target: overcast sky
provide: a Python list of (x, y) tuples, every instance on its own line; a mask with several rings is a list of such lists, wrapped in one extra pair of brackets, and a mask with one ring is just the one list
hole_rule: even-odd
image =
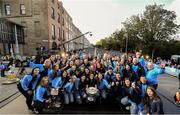
[(72, 18), (75, 25), (84, 33), (88, 31), (92, 31), (93, 35), (92, 37), (88, 36), (89, 35), (86, 36), (90, 42), (94, 44), (101, 39), (110, 36), (113, 32), (122, 27), (122, 22), (126, 21), (125, 20), (133, 15), (139, 14), (143, 12), (145, 10), (145, 6), (148, 5), (156, 3), (159, 4), (164, 4), (166, 9), (173, 10), (175, 11), (178, 17), (177, 21), (180, 25), (180, 0), (61, 0), (63, 3), (63, 5), (68, 12)]

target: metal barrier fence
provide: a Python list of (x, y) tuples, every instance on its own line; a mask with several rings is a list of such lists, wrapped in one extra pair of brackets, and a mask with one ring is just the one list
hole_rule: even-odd
[[(165, 66), (165, 73), (169, 74), (178, 78), (179, 78), (180, 70), (180, 69), (175, 69), (177, 68), (167, 66), (166, 68)], [(154, 66), (159, 67), (159, 65), (155, 64), (154, 65)]]
[(166, 67), (165, 69), (165, 73), (167, 73), (174, 76), (179, 77), (180, 71), (180, 69), (178, 69), (171, 67)]

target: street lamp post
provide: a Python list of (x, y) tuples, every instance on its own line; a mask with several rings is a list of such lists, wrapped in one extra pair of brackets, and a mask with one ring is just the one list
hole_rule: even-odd
[(19, 47), (17, 35), (17, 28), (15, 24), (15, 38), (16, 50), (16, 59), (18, 54), (19, 56)]
[(180, 72), (178, 76), (179, 82), (179, 90), (180, 88)]
[[(75, 40), (87, 34), (90, 34), (88, 35), (92, 36), (92, 32), (87, 32), (83, 34), (74, 38), (64, 42), (63, 43), (59, 45), (59, 47), (64, 45), (65, 44)], [(44, 42), (51, 42), (53, 41), (45, 40), (41, 40)]]
[(92, 33), (91, 32), (87, 32), (83, 34), (72, 39), (65, 42), (59, 45), (63, 45), (70, 42), (75, 40), (76, 39), (81, 37), (87, 34), (90, 34), (88, 35), (92, 36)]
[[(92, 32), (87, 32), (83, 34), (74, 38), (62, 43), (62, 44), (59, 45), (61, 46), (65, 44), (75, 40), (87, 34), (90, 34), (88, 35), (92, 36)], [(84, 42), (84, 39), (83, 40)]]
[(83, 51), (85, 47), (85, 43), (83, 38)]
[(127, 49), (128, 51), (128, 34), (126, 33), (125, 32), (124, 36), (126, 40), (126, 57), (128, 53)]

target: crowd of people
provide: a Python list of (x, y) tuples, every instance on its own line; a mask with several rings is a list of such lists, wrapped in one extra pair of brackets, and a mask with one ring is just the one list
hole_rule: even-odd
[(141, 51), (137, 52), (134, 56), (118, 55), (112, 55), (111, 52), (107, 52), (101, 55), (93, 55), (87, 52), (80, 51), (67, 55), (52, 55), (48, 57), (44, 58), (43, 57), (37, 62), (30, 62), (35, 64), (34, 65), (31, 73), (23, 77), (20, 81), (17, 86), (20, 92), (24, 95), (26, 99), (26, 103), (30, 111), (35, 111), (36, 113), (40, 113), (44, 110), (48, 108), (48, 104), (52, 102), (51, 89), (58, 89), (58, 96), (62, 98), (64, 104), (67, 105), (73, 103), (82, 104), (87, 96), (87, 90), (89, 87), (93, 87), (97, 89), (99, 93), (97, 96), (100, 101), (97, 102), (102, 103), (108, 98), (112, 100), (120, 105), (125, 107), (125, 109), (129, 110), (131, 114), (163, 114), (163, 104), (156, 90), (158, 87), (158, 74), (165, 72), (165, 64), (161, 62), (160, 67), (154, 67), (152, 62), (147, 62), (143, 57)]

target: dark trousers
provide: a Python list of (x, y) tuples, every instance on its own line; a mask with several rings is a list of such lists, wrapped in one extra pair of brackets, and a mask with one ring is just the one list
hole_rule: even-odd
[(35, 110), (39, 112), (40, 113), (42, 113), (43, 109), (46, 109), (47, 108), (47, 104), (45, 102), (35, 101), (34, 100), (34, 104)]
[(64, 103), (64, 96), (63, 92), (59, 90), (58, 95), (60, 98), (62, 103)]
[(20, 82), (19, 84), (18, 82), (17, 87), (21, 93), (25, 96), (26, 100), (26, 104), (27, 104), (29, 110), (33, 110), (32, 103), (33, 98), (33, 94), (31, 95), (28, 94), (27, 91), (25, 91), (22, 87)]
[(3, 77), (5, 76), (5, 69), (1, 69), (3, 70), (0, 70), (1, 71), (1, 75), (0, 76)]

